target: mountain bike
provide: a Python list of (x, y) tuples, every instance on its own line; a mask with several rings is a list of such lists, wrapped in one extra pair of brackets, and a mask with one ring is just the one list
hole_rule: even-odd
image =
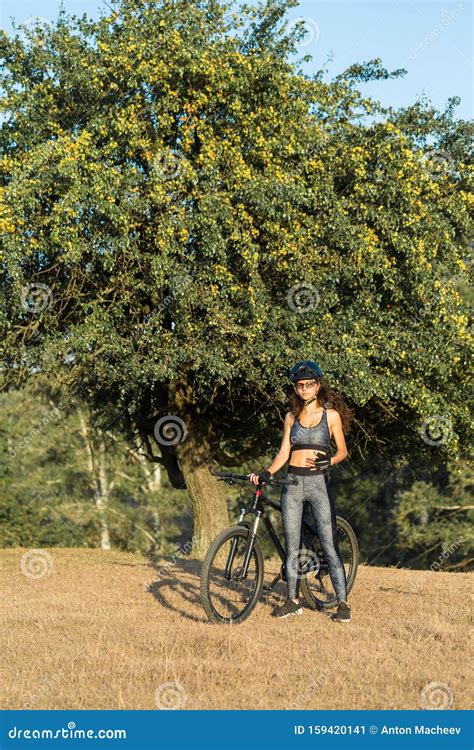
[[(200, 583), (201, 602), (210, 620), (217, 623), (236, 624), (246, 619), (254, 609), (263, 590), (272, 591), (281, 579), (286, 582), (286, 552), (271, 521), (265, 506), (281, 512), (281, 506), (268, 498), (261, 488), (266, 484), (273, 487), (298, 484), (298, 477), (290, 473), (286, 479), (274, 479), (257, 483), (249, 508), (241, 507), (237, 524), (225, 529), (217, 535), (210, 545), (202, 565)], [(304, 502), (300, 548), (297, 561), (297, 597), (300, 590), (311, 609), (322, 611), (337, 606), (337, 598), (329, 576), (329, 567), (319, 541), (310, 503)], [(347, 594), (353, 586), (359, 561), (359, 551), (356, 535), (348, 522), (336, 515), (335, 543), (343, 562), (346, 576)], [(264, 585), (264, 557), (258, 530), (261, 519), (282, 562), (279, 572), (270, 584)], [(210, 468), (210, 473), (231, 485), (237, 482), (249, 482), (249, 476), (217, 471)], [(245, 515), (254, 515), (253, 521), (245, 520)]]

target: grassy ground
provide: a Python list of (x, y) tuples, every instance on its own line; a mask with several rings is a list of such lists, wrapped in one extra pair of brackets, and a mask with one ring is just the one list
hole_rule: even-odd
[[(143, 557), (121, 552), (53, 548), (39, 564), (48, 563), (47, 574), (37, 578), (28, 577), (41, 571), (22, 549), (0, 550), (3, 603), (1, 652), (5, 677), (0, 707), (6, 709), (151, 709), (173, 707), (192, 709), (420, 709), (420, 692), (455, 709), (473, 708), (469, 694), (468, 641), (470, 625), (470, 586), (472, 574), (415, 571), (361, 566), (350, 599), (354, 618), (350, 624), (334, 623), (328, 616), (305, 607), (303, 615), (279, 620), (270, 616), (273, 605), (283, 600), (287, 588), (280, 582), (274, 593), (262, 601), (247, 621), (232, 627), (209, 623), (199, 602), (199, 563), (191, 560), (163, 561), (154, 567)], [(269, 581), (280, 565), (276, 561), (267, 565), (265, 580)]]

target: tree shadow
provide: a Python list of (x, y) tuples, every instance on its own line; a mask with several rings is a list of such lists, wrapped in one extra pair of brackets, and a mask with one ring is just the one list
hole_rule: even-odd
[[(153, 568), (157, 575), (157, 579), (149, 584), (147, 589), (161, 606), (180, 615), (184, 618), (198, 622), (206, 623), (213, 625), (218, 624), (210, 621), (202, 606), (200, 591), (200, 580), (202, 561), (191, 559), (178, 559), (168, 565), (150, 561), (149, 567)], [(272, 591), (262, 590), (257, 604), (272, 608), (283, 601), (286, 597), (286, 584), (280, 580)], [(197, 607), (202, 610), (202, 616), (198, 616), (186, 610), (186, 608), (170, 600), (166, 595), (167, 591), (179, 596), (184, 604), (188, 603), (193, 607)], [(228, 607), (232, 607), (227, 598), (221, 597), (222, 604)]]
[[(192, 614), (184, 608), (170, 601), (165, 595), (166, 590), (170, 591), (192, 606), (202, 607), (200, 597), (200, 575), (202, 562), (194, 559), (177, 559), (173, 563), (165, 564), (151, 561), (149, 567), (154, 568), (158, 579), (150, 583), (147, 589), (161, 606), (180, 615), (185, 618), (198, 622), (209, 622), (204, 610), (202, 617)], [(186, 580), (183, 576), (191, 576), (190, 581)]]
[(413, 596), (418, 596), (423, 592), (419, 591), (405, 590), (397, 588), (392, 587), (388, 587), (380, 586), (378, 588), (379, 591), (386, 591)]

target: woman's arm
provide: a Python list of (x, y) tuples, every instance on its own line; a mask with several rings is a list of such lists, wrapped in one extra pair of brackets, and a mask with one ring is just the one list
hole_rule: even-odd
[(329, 426), (336, 443), (337, 451), (331, 458), (331, 466), (332, 466), (340, 462), (346, 458), (348, 454), (343, 430), (341, 417), (338, 411), (334, 409), (331, 415), (328, 414), (328, 426)]
[(290, 432), (294, 417), (289, 411), (285, 417), (283, 434), (281, 444), (275, 458), (267, 470), (273, 475), (287, 463), (290, 453)]
[[(337, 450), (335, 454), (330, 459), (330, 466), (333, 466), (346, 458), (348, 454), (340, 415), (338, 411), (334, 409), (328, 412), (328, 425), (331, 435), (335, 439)], [(306, 465), (312, 468), (318, 468), (318, 462), (323, 462), (323, 465), (319, 465), (320, 469), (326, 468), (326, 464), (329, 457), (327, 450), (313, 450), (314, 458), (306, 458)]]

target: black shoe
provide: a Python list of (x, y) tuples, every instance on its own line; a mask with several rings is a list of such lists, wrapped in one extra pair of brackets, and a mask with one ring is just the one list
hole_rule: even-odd
[(303, 613), (303, 608), (299, 604), (294, 602), (291, 598), (288, 598), (282, 606), (276, 608), (272, 611), (272, 615), (276, 617), (286, 617), (290, 615), (299, 615)]
[(351, 618), (351, 610), (345, 601), (341, 601), (338, 606), (337, 611), (334, 617), (335, 620), (339, 622), (350, 622)]

